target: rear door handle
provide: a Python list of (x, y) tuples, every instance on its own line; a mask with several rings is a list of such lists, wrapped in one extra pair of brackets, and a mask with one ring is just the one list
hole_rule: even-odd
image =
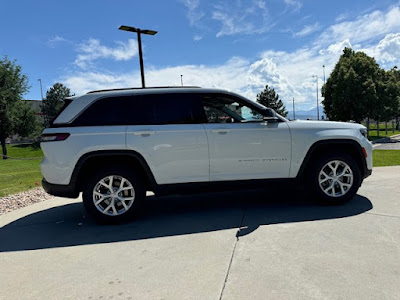
[(216, 130), (211, 130), (211, 132), (221, 134), (226, 134), (230, 132), (230, 130), (226, 129), (214, 129)]
[(139, 136), (149, 136), (155, 133), (155, 131), (136, 131), (132, 133), (134, 134), (132, 135)]

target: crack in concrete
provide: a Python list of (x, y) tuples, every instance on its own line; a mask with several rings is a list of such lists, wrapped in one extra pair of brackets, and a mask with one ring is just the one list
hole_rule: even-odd
[(238, 229), (236, 233), (236, 241), (235, 241), (231, 256), (230, 260), (226, 274), (224, 282), (220, 295), (219, 300), (221, 300), (223, 296), (223, 295), (226, 285), (229, 275), (233, 260), (234, 256), (238, 241), (239, 241), (240, 231), (242, 227), (243, 223), (247, 210), (247, 205), (243, 213)]
[(366, 214), (379, 216), (388, 217), (395, 218), (399, 218), (400, 220), (400, 216), (393, 215), (383, 214), (368, 212), (364, 213)]

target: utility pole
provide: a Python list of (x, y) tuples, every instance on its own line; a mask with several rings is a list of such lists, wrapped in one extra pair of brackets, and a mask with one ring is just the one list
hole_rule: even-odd
[[(326, 88), (325, 73), (325, 65), (323, 65), (323, 71), (324, 85), (324, 94), (320, 96), (323, 96), (325, 101), (325, 92)], [(322, 119), (324, 120), (324, 115), (322, 115)]]
[(318, 77), (317, 75), (313, 75), (311, 76), (316, 78), (316, 88), (317, 104), (317, 120), (319, 120), (319, 107), (318, 92)]
[(43, 95), (42, 85), (42, 81), (43, 80), (39, 79), (38, 80), (40, 84), (41, 96), (42, 102), (44, 100)]
[(293, 99), (293, 120), (297, 119), (295, 117), (295, 107), (294, 96)]
[(183, 75), (179, 75), (181, 76), (181, 85), (183, 88)]
[(139, 60), (141, 72), (141, 75), (142, 87), (145, 88), (145, 80), (144, 71), (143, 58), (142, 51), (141, 38), (141, 34), (155, 35), (157, 32), (158, 31), (150, 30), (142, 30), (139, 28), (128, 26), (123, 25), (118, 28), (121, 30), (132, 32), (136, 32), (137, 34), (138, 43), (139, 53)]

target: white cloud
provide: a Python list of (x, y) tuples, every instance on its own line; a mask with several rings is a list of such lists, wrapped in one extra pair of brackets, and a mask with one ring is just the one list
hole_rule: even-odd
[(272, 27), (265, 1), (257, 0), (253, 0), (250, 5), (248, 2), (244, 3), (240, 1), (230, 2), (229, 4), (221, 3), (215, 5), (215, 9), (212, 14), (213, 19), (220, 22), (222, 26), (216, 36), (219, 37), (226, 35), (245, 34), (260, 34), (266, 32)]
[(324, 55), (329, 55), (329, 54), (337, 56), (337, 55), (341, 55), (343, 50), (345, 47), (352, 48), (353, 48), (351, 44), (349, 39), (345, 39), (344, 41), (338, 42), (334, 44), (329, 45), (326, 49), (323, 49), (319, 50), (319, 54)]
[(205, 16), (205, 13), (199, 9), (200, 1), (198, 0), (180, 0), (180, 1), (188, 10), (187, 15), (187, 19), (188, 17), (191, 26), (197, 26), (199, 25), (199, 21)]
[(298, 0), (284, 0), (285, 4), (292, 7), (296, 10), (299, 10), (302, 6), (302, 2)]
[(194, 41), (199, 41), (203, 39), (203, 37), (199, 35), (195, 35), (193, 38)]
[(317, 22), (311, 25), (305, 25), (302, 30), (299, 31), (295, 33), (294, 34), (295, 37), (303, 37), (311, 34), (319, 30), (320, 30), (321, 27), (319, 23)]
[(374, 57), (381, 67), (389, 69), (395, 66), (400, 66), (400, 32), (397, 33), (392, 33), (388, 34), (376, 44), (369, 45), (365, 47), (358, 47), (357, 50), (365, 52), (368, 55)]
[(58, 44), (63, 43), (71, 43), (70, 41), (60, 36), (57, 35), (51, 38), (47, 41), (47, 45), (51, 48), (55, 48)]
[(398, 32), (400, 29), (400, 8), (396, 6), (385, 12), (377, 10), (359, 17), (354, 21), (348, 21), (339, 23), (332, 26), (320, 35), (316, 42), (317, 45), (328, 44), (332, 41), (341, 41), (348, 39), (353, 43), (358, 43), (367, 42), (381, 37), (389, 33)]
[(125, 74), (105, 73), (97, 71), (82, 71), (68, 75), (61, 80), (65, 83), (76, 95), (80, 95), (92, 90), (97, 90), (109, 88), (117, 88), (133, 86), (140, 86), (140, 75), (139, 73), (134, 76), (131, 74)]
[[(221, 65), (214, 66), (196, 65), (188, 65), (158, 68), (147, 66), (145, 76), (147, 86), (169, 86), (171, 85), (180, 86), (180, 75), (182, 74), (185, 85), (199, 85), (205, 87), (222, 87), (229, 90), (235, 90), (246, 85), (246, 74), (249, 67), (249, 62), (244, 59), (235, 57)], [(105, 74), (101, 72), (89, 71), (70, 74), (61, 80), (78, 95), (94, 89), (115, 88), (134, 86), (140, 86), (140, 71), (122, 74), (116, 73), (109, 73)]]
[(84, 68), (88, 67), (92, 61), (102, 58), (106, 58), (113, 59), (117, 61), (128, 60), (137, 55), (138, 50), (137, 47), (137, 43), (134, 39), (129, 39), (127, 43), (119, 41), (116, 42), (117, 46), (113, 48), (102, 45), (99, 40), (91, 38), (87, 41), (79, 45), (77, 50), (80, 53), (77, 57), (75, 61), (75, 65)]
[(343, 13), (341, 14), (337, 17), (336, 17), (335, 21), (337, 22), (341, 22), (345, 20), (349, 17), (349, 14), (347, 13)]
[(390, 62), (399, 62), (400, 60), (400, 33), (396, 33), (394, 34), (390, 34), (386, 35), (384, 39), (382, 39), (376, 47), (375, 56), (377, 56), (379, 60), (383, 62), (383, 63)]

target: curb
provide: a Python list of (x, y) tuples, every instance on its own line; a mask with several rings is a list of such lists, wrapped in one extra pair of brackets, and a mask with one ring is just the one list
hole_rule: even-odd
[(398, 134), (388, 137), (384, 137), (373, 141), (370, 143), (375, 144), (387, 143), (390, 142), (393, 138), (397, 139), (395, 138), (400, 138), (400, 134)]

